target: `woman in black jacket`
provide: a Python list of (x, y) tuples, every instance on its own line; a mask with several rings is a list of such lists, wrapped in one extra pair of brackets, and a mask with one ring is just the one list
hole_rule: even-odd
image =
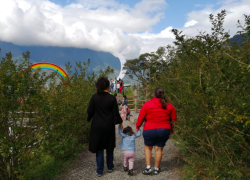
[(107, 162), (108, 172), (112, 172), (114, 167), (113, 160), (113, 153), (115, 146), (115, 124), (119, 124), (122, 130), (123, 129), (122, 120), (120, 116), (116, 99), (113, 95), (109, 94), (109, 90), (110, 84), (109, 80), (105, 77), (101, 77), (97, 79), (96, 85), (97, 93), (92, 96), (90, 101), (89, 106), (87, 111), (88, 115), (87, 121), (90, 121), (92, 119), (91, 125), (89, 145), (89, 151), (96, 154), (97, 172), (96, 170), (98, 176), (102, 176), (104, 167), (104, 149), (106, 149), (107, 158)]

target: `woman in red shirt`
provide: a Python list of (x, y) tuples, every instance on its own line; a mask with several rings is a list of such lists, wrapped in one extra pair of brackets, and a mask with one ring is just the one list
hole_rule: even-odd
[[(154, 96), (151, 100), (146, 102), (142, 107), (136, 124), (136, 128), (138, 131), (145, 120), (143, 132), (145, 155), (146, 163), (147, 167), (142, 173), (146, 175), (151, 174), (156, 175), (160, 173), (160, 165), (162, 157), (162, 151), (171, 133), (171, 128), (170, 121), (175, 123), (177, 118), (175, 109), (172, 104), (167, 102), (165, 98), (163, 88), (156, 88), (154, 92)], [(155, 168), (153, 171), (151, 168), (151, 164), (152, 150), (154, 146), (155, 152)]]

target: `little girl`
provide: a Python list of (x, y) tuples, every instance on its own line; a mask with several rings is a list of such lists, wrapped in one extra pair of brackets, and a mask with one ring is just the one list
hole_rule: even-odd
[[(140, 137), (141, 135), (141, 130), (138, 130), (137, 134), (134, 133), (131, 127), (127, 126), (127, 127), (123, 129), (123, 133), (120, 127), (119, 125), (118, 127), (119, 133), (122, 137), (122, 142), (121, 140), (120, 148), (124, 150), (124, 171), (128, 171), (128, 175), (133, 175), (133, 170), (135, 155), (135, 138)], [(129, 168), (128, 165), (128, 161), (129, 163)]]

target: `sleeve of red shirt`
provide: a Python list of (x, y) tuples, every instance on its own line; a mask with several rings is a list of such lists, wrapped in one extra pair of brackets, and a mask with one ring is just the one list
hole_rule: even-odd
[(147, 106), (148, 105), (144, 104), (141, 109), (140, 111), (136, 125), (136, 128), (137, 130), (140, 129), (141, 126), (147, 113)]
[[(177, 120), (176, 110), (175, 109), (173, 105), (171, 108), (171, 112), (170, 117), (171, 115), (171, 120), (174, 122), (178, 121)], [(173, 126), (175, 125), (173, 124), (172, 124)]]

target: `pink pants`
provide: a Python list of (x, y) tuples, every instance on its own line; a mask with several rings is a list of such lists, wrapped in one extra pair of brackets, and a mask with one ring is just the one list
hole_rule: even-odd
[(129, 171), (131, 168), (132, 170), (134, 166), (135, 152), (131, 151), (123, 151), (124, 155), (124, 167), (128, 167), (128, 162), (129, 164)]

